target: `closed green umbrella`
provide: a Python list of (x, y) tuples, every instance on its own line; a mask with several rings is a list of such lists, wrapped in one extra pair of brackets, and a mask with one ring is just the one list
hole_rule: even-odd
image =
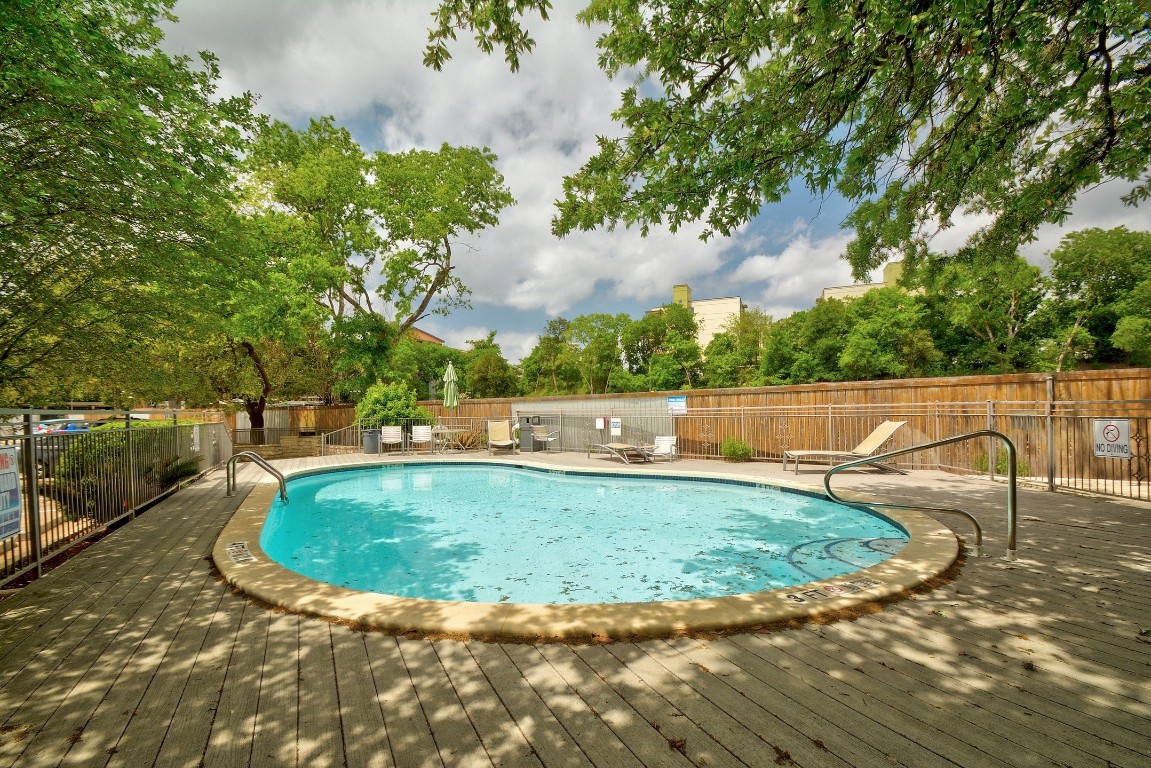
[(447, 409), (457, 408), (459, 404), (457, 375), (450, 360), (444, 376), (443, 407)]

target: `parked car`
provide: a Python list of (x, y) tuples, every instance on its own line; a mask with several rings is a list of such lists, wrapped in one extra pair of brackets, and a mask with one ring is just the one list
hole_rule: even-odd
[(34, 441), (34, 453), (36, 458), (37, 476), (41, 478), (51, 477), (55, 474), (56, 466), (67, 447), (76, 437), (100, 426), (119, 421), (115, 419), (87, 420), (79, 419), (53, 419), (41, 422), (33, 429)]
[(59, 419), (50, 419), (41, 421), (33, 426), (32, 434), (40, 434), (66, 432), (86, 432), (93, 426), (100, 423), (107, 423), (104, 421), (97, 422), (83, 419), (75, 419), (61, 418)]

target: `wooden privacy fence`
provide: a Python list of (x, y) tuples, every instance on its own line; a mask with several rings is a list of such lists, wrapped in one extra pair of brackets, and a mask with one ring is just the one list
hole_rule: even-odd
[[(649, 443), (655, 435), (675, 434), (682, 456), (718, 459), (724, 438), (736, 438), (750, 445), (757, 460), (780, 459), (787, 449), (851, 450), (884, 419), (908, 422), (881, 450), (895, 450), (981, 429), (996, 429), (1008, 435), (1019, 450), (1019, 476), (1053, 489), (1071, 488), (1136, 498), (1151, 498), (1151, 370), (1128, 370), (815, 384), (795, 386), (571, 397), (464, 400), (457, 409), (445, 410), (436, 400), (420, 403), (441, 418), (484, 420), (534, 415), (559, 434), (564, 450), (584, 450), (588, 444), (619, 440), (636, 444)], [(938, 468), (997, 477), (1006, 473), (1006, 456), (990, 440), (957, 444), (907, 456), (899, 464), (911, 468)], [(1130, 455), (1122, 458), (1095, 456), (1094, 423), (1102, 419), (1121, 419), (1128, 429)], [(684, 398), (682, 411), (672, 415), (668, 398)], [(619, 418), (619, 435), (611, 432), (611, 418)]]

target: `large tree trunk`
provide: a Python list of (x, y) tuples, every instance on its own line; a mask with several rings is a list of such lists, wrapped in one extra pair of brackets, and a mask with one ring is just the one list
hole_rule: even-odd
[(250, 342), (244, 341), (242, 346), (248, 356), (252, 360), (261, 382), (261, 394), (255, 399), (244, 397), (244, 406), (249, 419), (252, 432), (250, 442), (254, 444), (262, 444), (266, 443), (264, 432), (265, 426), (264, 413), (268, 397), (272, 389), (269, 377), (256, 350)]

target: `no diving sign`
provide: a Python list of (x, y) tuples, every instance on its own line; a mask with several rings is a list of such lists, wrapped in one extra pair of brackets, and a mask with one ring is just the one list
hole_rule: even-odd
[(1098, 457), (1119, 458), (1131, 458), (1129, 419), (1093, 419), (1093, 434), (1094, 456)]

